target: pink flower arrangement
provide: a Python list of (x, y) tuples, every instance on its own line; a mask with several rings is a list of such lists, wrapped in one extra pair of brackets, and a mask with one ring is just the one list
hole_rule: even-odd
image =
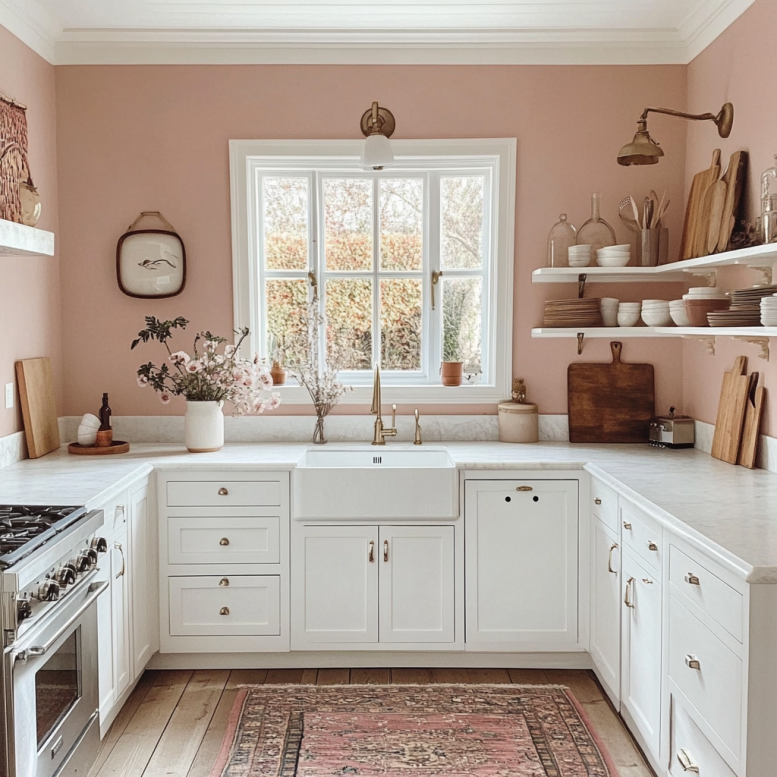
[[(146, 317), (147, 328), (141, 331), (131, 345), (132, 350), (141, 342), (157, 340), (167, 348), (169, 365), (163, 362), (159, 367), (150, 362), (139, 367), (137, 382), (140, 387), (150, 386), (157, 392), (162, 403), (167, 405), (173, 396), (182, 395), (189, 401), (227, 401), (233, 405), (233, 416), (276, 409), (281, 403), (280, 394), (271, 391), (273, 383), (269, 368), (256, 354), (253, 359), (240, 358), (239, 348), (250, 331), (246, 328), (234, 333), (239, 336), (235, 344), (227, 344), (226, 339), (207, 332), (198, 333), (194, 340), (192, 356), (184, 351), (172, 352), (167, 342), (172, 336), (172, 330), (178, 328), (184, 329), (189, 322), (180, 317), (172, 321), (161, 321), (153, 317)], [(217, 352), (223, 344), (223, 354)]]

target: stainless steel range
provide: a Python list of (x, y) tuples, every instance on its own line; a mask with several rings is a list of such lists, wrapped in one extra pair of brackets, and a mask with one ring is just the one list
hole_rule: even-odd
[(0, 742), (2, 777), (48, 777), (86, 774), (99, 750), (96, 600), (110, 583), (95, 581), (99, 555), (107, 550), (106, 542), (96, 534), (103, 525), (103, 511), (88, 512), (82, 507), (0, 505), (0, 626), (3, 643), (2, 689), (3, 693), (3, 730)]

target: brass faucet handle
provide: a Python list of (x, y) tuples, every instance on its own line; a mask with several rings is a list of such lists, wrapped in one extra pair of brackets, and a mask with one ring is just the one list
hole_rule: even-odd
[(392, 404), (392, 428), (396, 430), (396, 414), (397, 406), (396, 404)]

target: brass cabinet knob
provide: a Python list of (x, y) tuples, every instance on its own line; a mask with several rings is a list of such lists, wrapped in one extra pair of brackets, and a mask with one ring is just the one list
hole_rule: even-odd
[(523, 492), (529, 492), (533, 490), (533, 487), (524, 485), (523, 485), (516, 487), (516, 491)]
[(677, 759), (684, 771), (690, 772), (695, 774), (699, 774), (700, 770), (693, 757), (689, 751), (681, 748), (677, 753)]
[(696, 656), (692, 654), (687, 654), (685, 657), (685, 662), (688, 667), (692, 669), (699, 670), (701, 669), (700, 662)]
[(600, 505), (602, 504), (602, 500), (600, 498), (596, 498), (595, 497), (594, 502), (596, 505)]
[(220, 546), (227, 546), (231, 543), (230, 542), (228, 538), (225, 537), (220, 539), (220, 543), (219, 541)]
[(219, 488), (218, 494), (222, 496), (227, 496), (229, 493), (227, 488), (223, 487)]
[(219, 586), (226, 587), (230, 585), (228, 578), (222, 578), (219, 583)]
[(700, 586), (700, 578), (694, 574), (689, 572), (685, 575), (684, 579), (687, 584), (693, 585)]
[(222, 607), (220, 610), (220, 615), (225, 616), (229, 616), (230, 612), (228, 607)]
[(658, 545), (654, 542), (652, 541), (648, 541), (647, 546), (648, 544), (648, 549), (651, 551), (658, 551)]
[(631, 530), (632, 528), (632, 524), (627, 522), (623, 522), (623, 528), (627, 530)]

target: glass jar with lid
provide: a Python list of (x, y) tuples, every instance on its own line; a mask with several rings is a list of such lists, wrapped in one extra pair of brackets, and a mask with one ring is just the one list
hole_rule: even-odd
[(551, 229), (548, 239), (547, 258), (548, 266), (553, 267), (569, 267), (568, 254), (569, 247), (576, 244), (576, 230), (574, 226), (567, 221), (567, 214), (560, 214), (559, 220)]
[(761, 178), (761, 224), (760, 235), (763, 243), (770, 243), (777, 242), (777, 155), (775, 155), (775, 165), (764, 172)]

